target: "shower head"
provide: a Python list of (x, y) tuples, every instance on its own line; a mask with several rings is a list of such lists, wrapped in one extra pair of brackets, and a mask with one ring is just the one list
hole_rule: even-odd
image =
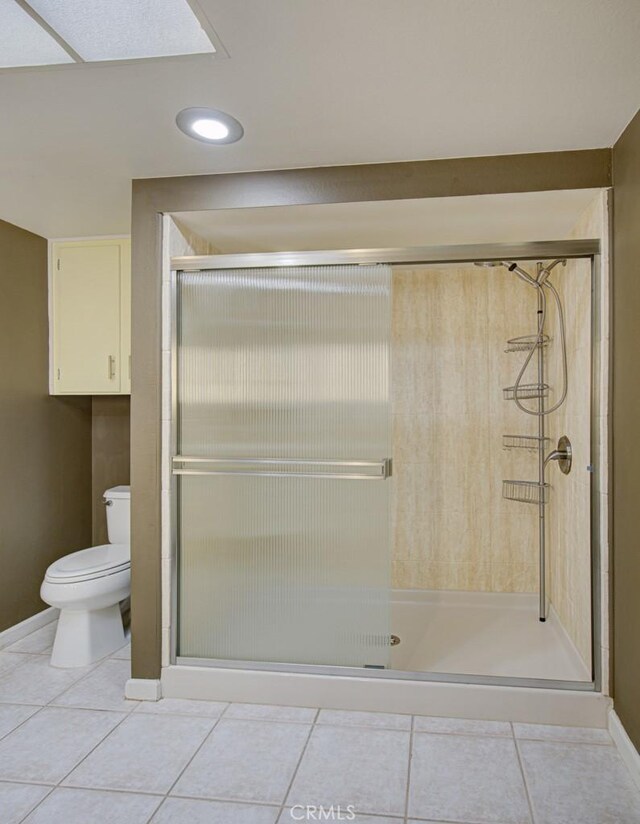
[(536, 280), (514, 262), (510, 261), (498, 261), (494, 260), (492, 261), (475, 261), (475, 266), (488, 267), (496, 267), (503, 266), (512, 272), (513, 272), (524, 281), (530, 285), (537, 286)]

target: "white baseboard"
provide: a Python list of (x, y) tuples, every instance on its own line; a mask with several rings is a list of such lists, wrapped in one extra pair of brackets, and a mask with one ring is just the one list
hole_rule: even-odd
[(608, 730), (617, 748), (620, 755), (628, 769), (636, 785), (640, 788), (640, 754), (629, 737), (614, 709), (611, 709), (608, 717)]
[(5, 648), (35, 631), (47, 625), (58, 618), (58, 609), (52, 607), (48, 607), (40, 612), (9, 628), (0, 633), (0, 649)]
[(126, 682), (125, 689), (125, 697), (128, 699), (146, 701), (158, 701), (162, 696), (161, 683), (159, 679), (145, 679), (131, 678)]

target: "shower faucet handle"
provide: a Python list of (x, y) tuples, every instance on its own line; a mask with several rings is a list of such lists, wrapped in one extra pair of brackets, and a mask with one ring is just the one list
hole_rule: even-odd
[(557, 446), (545, 459), (544, 464), (546, 466), (548, 462), (553, 460), (557, 461), (560, 471), (566, 475), (571, 471), (572, 459), (572, 446), (570, 441), (567, 436), (563, 435), (559, 440)]

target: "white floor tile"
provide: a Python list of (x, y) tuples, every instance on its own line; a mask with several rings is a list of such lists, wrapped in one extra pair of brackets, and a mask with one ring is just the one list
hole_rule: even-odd
[(247, 719), (281, 721), (308, 723), (313, 723), (317, 713), (317, 709), (286, 706), (235, 703), (229, 706), (225, 714), (225, 719)]
[(48, 783), (57, 783), (109, 733), (123, 718), (124, 714), (46, 707), (0, 741), (0, 778)]
[(279, 811), (279, 807), (271, 807), (237, 803), (175, 798), (170, 797), (165, 800), (161, 807), (151, 820), (151, 824), (178, 824), (182, 822), (190, 824), (275, 824)]
[(64, 782), (67, 786), (166, 793), (214, 725), (215, 720), (198, 717), (159, 716), (132, 714), (76, 768)]
[(107, 659), (100, 664), (85, 678), (54, 699), (53, 704), (61, 706), (80, 707), (92, 709), (114, 710), (127, 712), (135, 708), (139, 702), (124, 699), (125, 682), (130, 678), (130, 662), (123, 660), (113, 660)]
[(0, 655), (0, 678), (5, 675), (15, 670), (19, 666), (31, 660), (31, 656), (27, 654), (11, 653), (7, 653), (1, 650)]
[(2, 824), (19, 824), (30, 811), (50, 792), (51, 788), (37, 785), (6, 783), (0, 781), (0, 811)]
[(534, 813), (536, 824), (638, 824), (640, 820), (640, 794), (615, 748), (597, 745), (533, 741), (519, 741), (519, 746)]
[(208, 798), (275, 803), (282, 803), (288, 787), (308, 736), (309, 727), (301, 724), (222, 719), (210, 737), (177, 783), (171, 794)]
[(530, 824), (528, 805), (514, 741), (506, 738), (418, 733), (414, 734), (409, 796), (409, 816), (433, 820), (448, 820), (478, 824)]
[(198, 716), (202, 716), (217, 719), (227, 707), (227, 703), (222, 702), (199, 700), (166, 698), (158, 701), (142, 701), (138, 702), (138, 706), (135, 710), (136, 713), (189, 715)]
[(319, 724), (325, 724), (341, 726), (360, 726), (401, 730), (411, 730), (411, 716), (409, 715), (375, 712), (334, 710), (320, 710), (317, 722)]
[(358, 811), (391, 815), (403, 815), (404, 811), (409, 754), (409, 733), (391, 730), (324, 726), (316, 726), (313, 732), (287, 799), (287, 806), (314, 804), (328, 806), (338, 804), (342, 806), (353, 805)]
[(607, 730), (592, 728), (568, 727), (549, 725), (518, 723), (513, 724), (515, 736), (519, 739), (559, 741), (578, 743), (595, 743), (609, 745), (614, 744)]
[(63, 788), (57, 788), (26, 819), (25, 824), (145, 824), (163, 799), (158, 796)]
[[(351, 821), (355, 824), (403, 824), (404, 819), (399, 817), (375, 816), (355, 814), (355, 818), (350, 817), (353, 815), (346, 807), (342, 807), (340, 811), (334, 806), (333, 818), (319, 819), (320, 812), (315, 812), (316, 820), (335, 821), (339, 821), (346, 822)], [(310, 815), (303, 817), (305, 813), (304, 808), (296, 807), (298, 808), (285, 808), (282, 812), (278, 820), (278, 824), (300, 824), (301, 820), (305, 824), (314, 820)], [(342, 817), (338, 818), (340, 812)], [(425, 822), (421, 822), (418, 824), (425, 824)]]
[(4, 649), (9, 652), (18, 652), (36, 654), (42, 654), (51, 650), (55, 636), (57, 625), (57, 621), (53, 621), (48, 624), (33, 632)]
[(110, 657), (116, 659), (131, 660), (131, 643), (130, 641), (120, 649), (115, 652)]
[(40, 707), (36, 706), (4, 704), (0, 704), (0, 739), (14, 729), (40, 709)]
[(414, 720), (414, 732), (421, 732), (444, 733), (474, 735), (486, 735), (506, 737), (512, 737), (511, 723), (500, 721), (490, 721), (424, 716), (416, 716)]
[(27, 661), (0, 679), (0, 702), (34, 704), (47, 704), (92, 670), (94, 666), (68, 669), (62, 669), (51, 667), (47, 656), (41, 656), (31, 655)]

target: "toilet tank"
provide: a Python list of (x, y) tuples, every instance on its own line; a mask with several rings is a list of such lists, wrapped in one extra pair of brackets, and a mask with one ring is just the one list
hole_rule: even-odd
[(109, 543), (116, 544), (130, 544), (130, 486), (121, 485), (106, 490), (104, 494), (104, 501), (106, 505), (107, 530)]

